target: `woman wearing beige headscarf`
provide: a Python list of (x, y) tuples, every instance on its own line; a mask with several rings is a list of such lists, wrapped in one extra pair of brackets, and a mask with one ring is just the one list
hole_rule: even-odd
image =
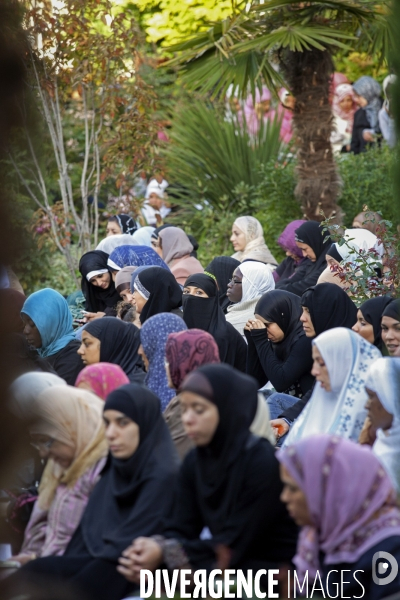
[(193, 246), (185, 232), (181, 229), (177, 227), (167, 227), (164, 229), (160, 230), (158, 234), (162, 251), (162, 257), (164, 261), (170, 269), (176, 280), (179, 284), (184, 285), (187, 278), (191, 275), (204, 272), (202, 265), (196, 258), (190, 255), (193, 251)]
[(272, 269), (276, 267), (278, 263), (270, 251), (264, 240), (262, 227), (260, 223), (256, 218), (249, 216), (244, 216), (236, 219), (232, 228), (232, 235), (230, 239), (234, 248), (235, 252), (232, 257), (242, 262), (246, 260), (258, 261), (270, 265)]
[(29, 427), (32, 445), (38, 450), (42, 459), (48, 459), (39, 488), (39, 495), (25, 532), (23, 545), (19, 554), (12, 559), (24, 564), (40, 556), (59, 556), (63, 554), (78, 525), (91, 493), (98, 479), (105, 462), (108, 449), (104, 434), (104, 427), (102, 417), (104, 402), (88, 391), (68, 386), (54, 386), (42, 392), (34, 402), (31, 413), (35, 416)]

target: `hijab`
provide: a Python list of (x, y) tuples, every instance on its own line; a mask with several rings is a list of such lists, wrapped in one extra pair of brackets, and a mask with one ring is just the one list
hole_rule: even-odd
[(119, 270), (128, 266), (142, 266), (146, 265), (155, 266), (159, 266), (167, 270), (169, 270), (166, 264), (158, 255), (153, 248), (146, 246), (141, 246), (119, 246), (109, 255), (107, 262), (108, 266), (113, 270)]
[(357, 441), (366, 417), (365, 404), (367, 400), (367, 395), (365, 391), (365, 380), (368, 367), (381, 356), (379, 350), (350, 329), (339, 327), (324, 332), (315, 338), (312, 342), (318, 349), (326, 365), (329, 374), (331, 391), (326, 391), (317, 380), (309, 401), (291, 428), (286, 440), (285, 446), (312, 435), (323, 433), (334, 434)]
[(170, 271), (162, 270), (158, 267), (150, 267), (139, 273), (135, 279), (134, 285), (134, 289), (148, 299), (140, 315), (140, 320), (142, 324), (150, 317), (160, 313), (170, 312), (182, 305), (182, 291), (174, 276)]
[(400, 321), (400, 299), (395, 299), (388, 303), (384, 309), (382, 313), (382, 317), (385, 316), (395, 319), (395, 320)]
[(131, 323), (126, 323), (114, 317), (105, 317), (89, 322), (85, 327), (85, 331), (100, 341), (100, 363), (104, 362), (119, 365), (128, 377), (130, 381), (135, 381), (143, 379), (143, 367), (141, 359), (138, 353), (140, 342), (139, 331), (137, 327)]
[(78, 387), (82, 382), (89, 386), (94, 394), (103, 400), (105, 400), (110, 393), (123, 385), (129, 384), (129, 379), (119, 365), (103, 362), (86, 366), (79, 374), (74, 387)]
[(369, 448), (336, 436), (320, 435), (308, 438), (278, 452), (277, 457), (304, 492), (313, 524), (302, 528), (297, 545), (297, 553), (293, 560), (301, 579), (307, 572), (313, 580), (318, 572), (321, 572), (320, 557), (323, 552), (325, 565), (334, 565), (340, 563), (355, 563), (368, 550), (388, 537), (400, 535), (400, 512), (396, 505), (395, 495), (389, 478), (382, 467)]
[(369, 324), (373, 326), (374, 340), (374, 344), (378, 349), (382, 348), (383, 344), (381, 336), (381, 322), (382, 314), (387, 305), (392, 302), (392, 297), (387, 296), (378, 297), (372, 298), (364, 302), (359, 308), (364, 318)]
[(3, 335), (14, 333), (22, 333), (24, 328), (23, 322), (21, 318), (21, 312), (27, 297), (22, 293), (12, 288), (6, 288), (4, 289), (0, 289), (0, 308), (1, 330)]
[(137, 244), (146, 246), (151, 247), (151, 240), (152, 234), (154, 231), (154, 227), (150, 226), (144, 226), (134, 232), (133, 237), (133, 238)]
[(278, 243), (284, 250), (289, 252), (297, 256), (299, 261), (303, 260), (302, 250), (296, 245), (295, 236), (295, 231), (303, 224), (307, 222), (304, 220), (294, 220), (287, 225), (281, 234), (278, 239)]
[(40, 483), (38, 503), (42, 509), (49, 509), (58, 486), (62, 483), (71, 489), (84, 473), (101, 459), (107, 455), (108, 448), (104, 433), (104, 427), (102, 417), (102, 401), (96, 396), (88, 391), (62, 385), (49, 388), (41, 393), (35, 400), (33, 410), (35, 414), (34, 422), (29, 428), (31, 433), (45, 435), (70, 447), (74, 448), (74, 457), (71, 465), (65, 469), (52, 459), (48, 460)]
[(197, 329), (189, 329), (184, 331), (169, 334), (166, 345), (165, 351), (166, 359), (169, 367), (170, 379), (176, 391), (179, 388), (186, 375), (195, 370), (202, 365), (214, 363), (220, 363), (218, 347), (213, 337), (207, 332)]
[(222, 309), (225, 314), (230, 303), (228, 296), (227, 295), (227, 288), (229, 281), (232, 279), (234, 270), (240, 265), (240, 262), (232, 257), (223, 256), (219, 256), (215, 258), (206, 266), (205, 271), (212, 274), (217, 279), (219, 302)]
[(163, 412), (169, 403), (176, 395), (175, 391), (168, 386), (168, 381), (165, 366), (166, 345), (169, 334), (183, 331), (187, 329), (183, 319), (171, 313), (160, 313), (146, 320), (140, 331), (140, 338), (143, 349), (149, 362), (145, 383), (148, 388), (158, 397), (161, 403), (161, 409)]
[(39, 395), (50, 387), (67, 385), (63, 379), (54, 374), (46, 372), (30, 372), (19, 376), (12, 384), (9, 389), (11, 402), (10, 405), (12, 412), (22, 419), (28, 420), (32, 419), (34, 403)]
[(368, 230), (361, 228), (346, 229), (343, 236), (344, 244), (334, 243), (328, 249), (327, 254), (339, 262), (342, 266), (350, 268), (357, 267), (365, 261), (373, 268), (381, 267), (382, 256), (384, 250), (383, 245), (379, 243), (378, 238)]
[(357, 320), (357, 308), (344, 290), (329, 283), (321, 283), (306, 290), (301, 298), (301, 305), (309, 309), (310, 317), (317, 336), (327, 330), (337, 327), (345, 327), (351, 329)]
[(97, 251), (102, 251), (109, 255), (110, 255), (115, 248), (125, 245), (130, 245), (135, 246), (139, 244), (132, 235), (128, 234), (120, 234), (118, 235), (112, 235), (107, 237), (100, 241), (96, 248)]
[(137, 268), (136, 266), (129, 266), (121, 268), (117, 273), (115, 281), (115, 285), (116, 289), (120, 295), (121, 291), (128, 290), (130, 291), (130, 287), (132, 275)]
[(377, 438), (373, 446), (373, 451), (385, 468), (392, 481), (397, 493), (400, 493), (400, 403), (399, 399), (400, 381), (400, 358), (392, 357), (382, 357), (372, 364), (368, 370), (365, 385), (369, 389), (377, 394), (378, 398), (385, 410), (393, 416), (393, 421), (390, 429), (384, 431), (379, 428), (377, 432)]
[[(336, 87), (334, 94), (333, 101), (332, 110), (334, 115), (344, 120), (348, 123), (346, 130), (351, 133), (353, 128), (354, 114), (358, 110), (358, 106), (355, 101), (353, 87), (347, 83), (343, 83)], [(351, 97), (352, 101), (352, 106), (350, 111), (345, 112), (339, 104), (347, 97)]]
[(307, 221), (295, 230), (295, 238), (297, 242), (306, 244), (312, 248), (316, 256), (315, 267), (322, 267), (326, 260), (327, 251), (331, 244), (330, 240), (330, 236), (327, 231), (323, 231), (323, 227), (319, 222), (313, 221)]
[(131, 274), (131, 277), (130, 288), (132, 294), (134, 290), (134, 284), (137, 276), (142, 272), (151, 267), (148, 265), (145, 266), (135, 267), (132, 268), (134, 269)]
[(109, 221), (116, 221), (119, 226), (121, 230), (121, 234), (127, 234), (132, 235), (137, 229), (137, 224), (134, 219), (130, 216), (126, 214), (119, 214), (109, 218)]
[(378, 124), (378, 114), (382, 104), (381, 97), (381, 86), (376, 80), (369, 76), (361, 76), (353, 85), (353, 90), (360, 96), (366, 99), (368, 103), (366, 107), (362, 109), (365, 110), (369, 124), (374, 130)]
[(121, 412), (137, 424), (139, 428), (139, 446), (132, 456), (126, 459), (117, 459), (110, 454), (101, 478), (92, 493), (81, 521), (80, 528), (85, 544), (92, 557), (108, 559), (116, 562), (126, 548), (139, 536), (150, 536), (162, 530), (164, 517), (172, 502), (178, 465), (178, 459), (167, 426), (161, 414), (159, 400), (149, 389), (137, 384), (129, 384), (112, 391), (104, 404), (103, 411), (114, 410)]
[[(100, 250), (96, 250), (85, 253), (81, 258), (79, 264), (79, 270), (81, 274), (81, 288), (86, 300), (85, 307), (87, 311), (94, 312), (102, 312), (107, 308), (114, 308), (120, 299), (119, 295), (115, 288), (115, 285), (112, 279), (111, 271), (107, 263), (108, 255), (104, 252)], [(90, 279), (97, 275), (106, 273), (110, 273), (110, 284), (107, 289), (103, 289), (90, 283)], [(111, 238), (118, 236), (109, 236)]]
[(303, 329), (302, 324), (299, 320), (302, 312), (300, 298), (294, 294), (283, 290), (273, 290), (263, 295), (259, 300), (256, 305), (254, 313), (262, 317), (269, 322), (276, 323), (284, 333), (284, 339), (280, 342), (271, 344), (277, 357), (282, 361), (287, 359), (295, 342), (301, 337), (305, 335)]
[(38, 350), (39, 355), (42, 357), (52, 356), (61, 350), (69, 343), (75, 339), (72, 323), (72, 316), (65, 298), (55, 290), (46, 288), (30, 295), (25, 302), (22, 308), (22, 313), (27, 315), (35, 324), (41, 336), (42, 346)]
[(181, 228), (175, 227), (168, 227), (159, 231), (158, 236), (161, 241), (162, 252), (164, 261), (169, 265), (173, 261), (189, 255), (193, 252), (193, 246), (185, 232)]
[(244, 250), (235, 253), (231, 256), (241, 262), (247, 259), (249, 260), (253, 260), (274, 265), (278, 264), (265, 242), (262, 227), (260, 223), (256, 218), (249, 216), (244, 216), (236, 219), (234, 225), (245, 234), (246, 245)]

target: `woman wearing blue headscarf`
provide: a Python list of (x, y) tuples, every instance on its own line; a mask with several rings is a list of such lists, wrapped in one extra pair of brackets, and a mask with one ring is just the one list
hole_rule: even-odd
[(359, 107), (354, 116), (351, 146), (351, 150), (355, 155), (365, 151), (372, 144), (376, 142), (377, 136), (380, 132), (379, 125), (379, 112), (382, 106), (381, 91), (381, 86), (376, 80), (369, 76), (361, 76), (353, 85), (353, 89), (356, 103)]
[(132, 246), (126, 245), (124, 246), (120, 246), (114, 249), (109, 256), (107, 262), (108, 267), (112, 270), (113, 277), (115, 281), (116, 272), (127, 266), (158, 266), (170, 271), (166, 264), (153, 249), (147, 246)]
[(38, 350), (39, 355), (47, 360), (59, 376), (70, 385), (74, 385), (77, 376), (84, 366), (77, 352), (80, 342), (76, 340), (72, 325), (72, 317), (67, 302), (61, 294), (54, 290), (47, 288), (29, 295), (21, 310), (21, 317), (24, 324), (24, 334), (29, 344)]

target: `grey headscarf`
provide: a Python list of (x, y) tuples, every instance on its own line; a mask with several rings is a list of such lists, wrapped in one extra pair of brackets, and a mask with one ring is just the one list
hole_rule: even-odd
[(365, 109), (371, 128), (375, 129), (378, 123), (378, 114), (382, 105), (381, 96), (381, 86), (376, 80), (369, 76), (362, 76), (353, 84), (353, 88), (356, 93), (366, 99), (368, 103)]

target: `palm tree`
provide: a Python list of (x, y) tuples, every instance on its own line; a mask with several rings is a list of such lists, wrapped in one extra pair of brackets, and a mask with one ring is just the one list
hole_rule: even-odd
[(293, 120), (296, 137), (298, 158), (296, 196), (306, 217), (312, 219), (322, 219), (321, 210), (327, 217), (336, 214), (337, 222), (342, 219), (336, 202), (341, 186), (330, 142), (333, 125), (329, 95), (334, 66), (333, 57), (336, 50), (354, 48), (379, 54), (383, 62), (393, 38), (388, 24), (389, 0), (307, 0), (258, 0), (240, 10), (236, 9), (230, 18), (212, 25), (209, 30), (171, 48), (179, 54), (168, 63), (180, 64), (187, 85), (199, 91), (217, 96), (225, 93), (230, 84), (239, 87), (243, 96), (263, 81), (272, 89), (285, 84), (296, 98)]

